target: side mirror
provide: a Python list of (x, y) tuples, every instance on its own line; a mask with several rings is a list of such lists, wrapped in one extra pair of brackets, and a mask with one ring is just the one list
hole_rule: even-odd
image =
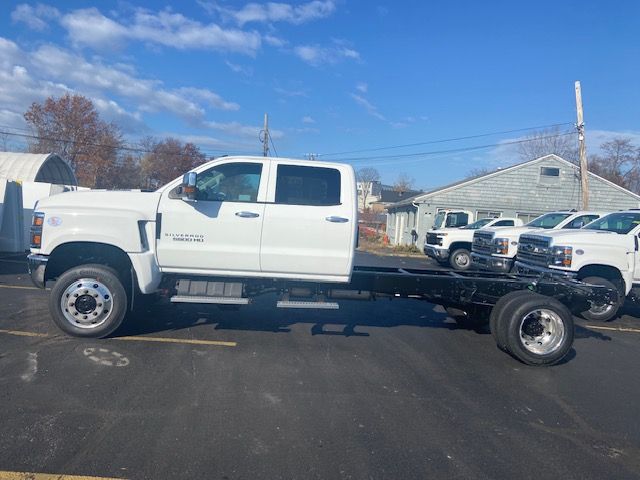
[(196, 192), (197, 172), (188, 172), (183, 176), (183, 180), (181, 186), (181, 190), (182, 200), (187, 201), (196, 201)]

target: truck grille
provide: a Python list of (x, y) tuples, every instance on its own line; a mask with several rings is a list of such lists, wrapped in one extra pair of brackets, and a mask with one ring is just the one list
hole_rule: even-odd
[(518, 260), (525, 263), (547, 266), (551, 263), (552, 259), (551, 249), (549, 247), (550, 239), (547, 237), (536, 235), (523, 235), (520, 237), (517, 254)]
[(437, 236), (435, 233), (427, 233), (426, 242), (427, 244), (432, 245), (442, 245), (442, 238)]
[(493, 232), (486, 232), (478, 231), (474, 233), (472, 248), (472, 251), (477, 253), (486, 254), (491, 254), (494, 234)]

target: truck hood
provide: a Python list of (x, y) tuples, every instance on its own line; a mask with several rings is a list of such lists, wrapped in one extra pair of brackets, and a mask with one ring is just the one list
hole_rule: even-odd
[(521, 226), (519, 227), (492, 227), (480, 229), (475, 231), (490, 232), (494, 232), (494, 238), (502, 237), (503, 238), (511, 238), (518, 237), (522, 234), (527, 233), (538, 233), (542, 235), (549, 230), (539, 229), (532, 229), (531, 227)]
[(132, 213), (138, 220), (155, 220), (158, 204), (161, 196), (161, 192), (119, 191), (77, 191), (54, 195), (41, 200), (37, 203), (36, 210), (46, 212), (50, 210), (61, 213), (88, 210), (94, 211), (97, 216), (106, 211), (124, 211)]
[(575, 230), (533, 230), (528, 233), (544, 237), (551, 238), (551, 245), (555, 245), (590, 244), (601, 244), (626, 246), (633, 243), (633, 238), (629, 235), (624, 235), (613, 232), (581, 229)]

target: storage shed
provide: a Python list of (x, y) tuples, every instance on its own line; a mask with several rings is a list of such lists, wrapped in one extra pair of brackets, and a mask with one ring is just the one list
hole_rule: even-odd
[(58, 155), (53, 153), (43, 154), (37, 154), (14, 152), (0, 152), (0, 178), (4, 178), (22, 182), (38, 182), (70, 186), (77, 186), (77, 179), (71, 167)]
[[(520, 218), (526, 223), (543, 213), (555, 210), (579, 209), (581, 198), (579, 167), (555, 155), (548, 155), (543, 157), (470, 178), (423, 193), (387, 206), (387, 234), (392, 244), (398, 245), (415, 243), (420, 246), (424, 243), (425, 234), (432, 226), (436, 214), (443, 209), (458, 209), (472, 212), (469, 222), (484, 218), (505, 216)], [(589, 206), (590, 210), (610, 211), (640, 207), (640, 196), (590, 172), (588, 176), (589, 190)]]

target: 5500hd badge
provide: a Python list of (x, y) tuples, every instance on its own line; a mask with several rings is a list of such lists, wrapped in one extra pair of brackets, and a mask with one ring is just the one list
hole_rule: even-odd
[(203, 243), (205, 240), (205, 236), (201, 234), (195, 234), (173, 233), (165, 233), (165, 238), (171, 238), (175, 242), (190, 242)]

